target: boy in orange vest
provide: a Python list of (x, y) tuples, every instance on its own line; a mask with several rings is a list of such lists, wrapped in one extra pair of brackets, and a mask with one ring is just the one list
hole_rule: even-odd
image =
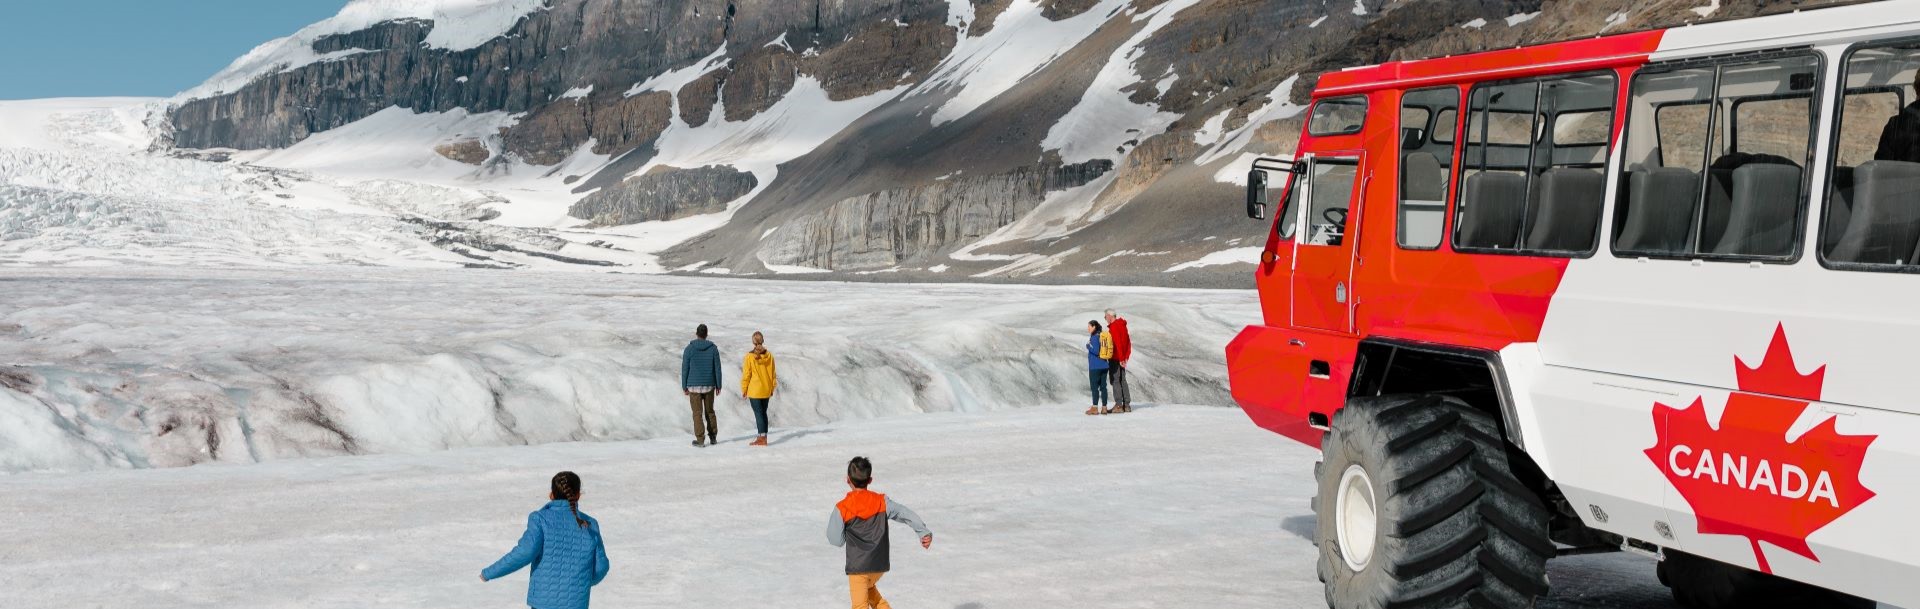
[(913, 511), (867, 489), (872, 480), (872, 465), (867, 458), (856, 456), (848, 463), (847, 482), (851, 490), (830, 515), (826, 535), (831, 544), (844, 547), (846, 551), (846, 566), (851, 592), (851, 608), (856, 609), (891, 609), (877, 589), (877, 582), (890, 568), (889, 545), (889, 520), (898, 521), (911, 527), (919, 536), (922, 548), (931, 548), (932, 533)]

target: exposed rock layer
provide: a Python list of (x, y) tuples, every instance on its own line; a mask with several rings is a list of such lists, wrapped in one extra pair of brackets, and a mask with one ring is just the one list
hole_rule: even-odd
[(707, 166), (689, 169), (664, 167), (586, 196), (568, 210), (573, 217), (590, 220), (595, 226), (615, 226), (647, 221), (673, 220), (689, 216), (723, 211), (728, 203), (751, 192), (759, 184), (753, 174), (721, 166)]

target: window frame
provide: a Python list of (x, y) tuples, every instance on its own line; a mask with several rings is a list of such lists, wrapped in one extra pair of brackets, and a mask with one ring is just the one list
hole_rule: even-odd
[[(1395, 157), (1398, 161), (1399, 174), (1394, 181), (1395, 246), (1404, 251), (1437, 251), (1447, 246), (1451, 239), (1454, 181), (1452, 174), (1456, 172), (1461, 159), (1458, 130), (1463, 128), (1459, 119), (1459, 110), (1463, 105), (1462, 87), (1458, 85), (1441, 85), (1400, 91), (1402, 113), (1400, 117), (1404, 120), (1404, 109), (1410, 106), (1403, 101), (1410, 95), (1435, 91), (1448, 91), (1453, 94), (1454, 106), (1446, 110), (1438, 110), (1426, 105), (1412, 106), (1427, 110), (1427, 123), (1423, 125), (1429, 145), (1445, 146), (1450, 155), (1450, 163), (1447, 167), (1446, 191), (1441, 202), (1440, 240), (1431, 247), (1410, 246), (1405, 242), (1402, 210), (1405, 202), (1405, 152), (1396, 141)], [(1454, 112), (1454, 131), (1448, 133), (1448, 141), (1439, 140), (1433, 128), (1442, 114), (1449, 111)], [(1399, 129), (1404, 129), (1406, 125), (1399, 125)]]
[[(1357, 135), (1363, 133), (1371, 109), (1369, 96), (1364, 94), (1351, 95), (1315, 100), (1307, 114), (1307, 132), (1310, 137), (1328, 137)], [(1361, 121), (1349, 130), (1322, 132), (1314, 129), (1314, 117), (1321, 107), (1328, 104), (1339, 105), (1357, 105), (1360, 110)]]
[[(1841, 80), (1835, 98), (1831, 100), (1834, 104), (1834, 115), (1827, 134), (1832, 149), (1826, 164), (1826, 178), (1822, 188), (1823, 197), (1814, 252), (1814, 257), (1823, 268), (1836, 271), (1904, 274), (1920, 274), (1920, 264), (1898, 265), (1834, 261), (1826, 257), (1827, 233), (1838, 165), (1838, 144), (1845, 118), (1845, 97), (1852, 89), (1845, 86), (1846, 71), (1856, 53), (1863, 50), (1908, 45), (1920, 45), (1920, 36), (1903, 36), (1852, 43), (1841, 55), (1837, 69), (1843, 71), (1835, 75)], [(1900, 101), (1899, 111), (1904, 111), (1908, 103), (1900, 88), (1896, 86), (1894, 90)], [(1870, 93), (1887, 87), (1861, 87), (1857, 89)], [(1916, 99), (1920, 99), (1920, 87), (1916, 87)]]
[[(1629, 104), (1637, 93), (1640, 77), (1708, 67), (1714, 70), (1712, 98), (1705, 103), (1710, 106), (1707, 122), (1706, 159), (1702, 168), (1701, 191), (1694, 200), (1691, 229), (1693, 249), (1698, 249), (1706, 211), (1706, 189), (1710, 187), (1706, 177), (1715, 159), (1711, 154), (1718, 140), (1713, 128), (1723, 112), (1732, 113), (1738, 102), (1723, 105), (1720, 93), (1724, 69), (1786, 59), (1813, 58), (1814, 86), (1808, 93), (1815, 100), (1826, 102), (1828, 63), (1826, 55), (1811, 47), (1800, 46), (1726, 56), (1680, 59), (1643, 65), (1631, 74), (1634, 85), (1629, 88)], [(1802, 186), (1796, 204), (1793, 249), (1787, 256), (1769, 256), (1746, 254), (1720, 254), (1697, 252), (1682, 254), (1621, 250), (1613, 238), (1607, 244), (1608, 252), (1617, 259), (1751, 263), (1790, 266), (1798, 263), (1804, 256), (1807, 244), (1808, 217), (1814, 188), (1811, 172), (1819, 161), (1819, 126), (1825, 118), (1825, 107), (1815, 103), (1815, 115), (1810, 118), (1807, 165), (1802, 167)], [(1615, 146), (1624, 151), (1632, 137), (1633, 114), (1629, 111)], [(1609, 179), (1617, 185), (1627, 178), (1624, 172), (1627, 165), (1624, 161), (1609, 170)], [(1735, 116), (1727, 119), (1728, 154), (1735, 152), (1731, 143), (1738, 126), (1733, 124)], [(1694, 105), (1698, 103), (1672, 102), (1655, 106), (1655, 136), (1657, 141), (1659, 130), (1658, 109), (1670, 105)], [(1607, 207), (1615, 216), (1623, 211), (1616, 195)], [(1618, 219), (1610, 216), (1604, 220), (1612, 224)], [(1769, 96), (1749, 96), (1754, 100)]]
[[(1458, 242), (1460, 206), (1467, 170), (1467, 151), (1470, 134), (1463, 131), (1458, 138), (1456, 164), (1451, 181), (1448, 204), (1450, 229), (1443, 240), (1451, 252), (1468, 254), (1568, 259), (1587, 259), (1598, 253), (1604, 225), (1611, 220), (1608, 214), (1609, 202), (1603, 198), (1590, 245), (1583, 251), (1557, 250), (1536, 250), (1519, 247), (1511, 249), (1472, 247), (1461, 247)], [(1617, 122), (1620, 113), (1621, 75), (1615, 69), (1597, 69), (1520, 78), (1475, 82), (1463, 98), (1461, 121), (1465, 129), (1471, 129), (1474, 97), (1482, 88), (1527, 83), (1538, 83), (1594, 77), (1604, 77), (1612, 80), (1613, 94), (1610, 108)], [(1534, 117), (1536, 121), (1528, 154), (1528, 167), (1524, 168), (1527, 196), (1531, 198), (1535, 181), (1533, 165), (1542, 143), (1550, 149), (1555, 145), (1547, 115), (1540, 111), (1541, 104), (1540, 93), (1536, 90)], [(1609, 126), (1610, 140), (1602, 166), (1603, 180), (1611, 176), (1613, 152), (1625, 139), (1625, 131)], [(1520, 223), (1521, 241), (1525, 241), (1527, 215), (1523, 212)], [(1482, 146), (1515, 146), (1480, 142)], [(1488, 166), (1483, 153), (1481, 167)], [(1554, 167), (1549, 157), (1548, 168)]]

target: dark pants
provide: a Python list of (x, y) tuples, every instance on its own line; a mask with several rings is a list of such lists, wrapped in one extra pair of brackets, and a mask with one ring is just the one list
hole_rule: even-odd
[(768, 409), (770, 398), (749, 398), (749, 402), (754, 414), (758, 435), (763, 436), (768, 435)]
[(1092, 393), (1093, 405), (1100, 406), (1105, 406), (1108, 402), (1108, 393), (1107, 380), (1108, 370), (1104, 369), (1094, 369), (1090, 371), (1090, 382)]
[(1108, 371), (1112, 387), (1112, 398), (1115, 406), (1127, 406), (1131, 405), (1130, 393), (1127, 382), (1127, 372), (1123, 364), (1116, 362), (1110, 367)]
[(692, 413), (695, 441), (705, 438), (712, 439), (717, 438), (717, 424), (714, 406), (714, 402), (717, 390), (705, 393), (693, 393), (689, 395)]

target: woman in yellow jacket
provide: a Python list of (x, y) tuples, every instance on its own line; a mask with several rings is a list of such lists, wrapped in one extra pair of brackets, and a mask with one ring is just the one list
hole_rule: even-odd
[(768, 406), (777, 384), (777, 377), (774, 357), (764, 346), (764, 335), (756, 331), (752, 336), (753, 348), (744, 358), (741, 377), (742, 395), (747, 398), (754, 413), (759, 437), (750, 445), (757, 446), (767, 446), (768, 424)]

